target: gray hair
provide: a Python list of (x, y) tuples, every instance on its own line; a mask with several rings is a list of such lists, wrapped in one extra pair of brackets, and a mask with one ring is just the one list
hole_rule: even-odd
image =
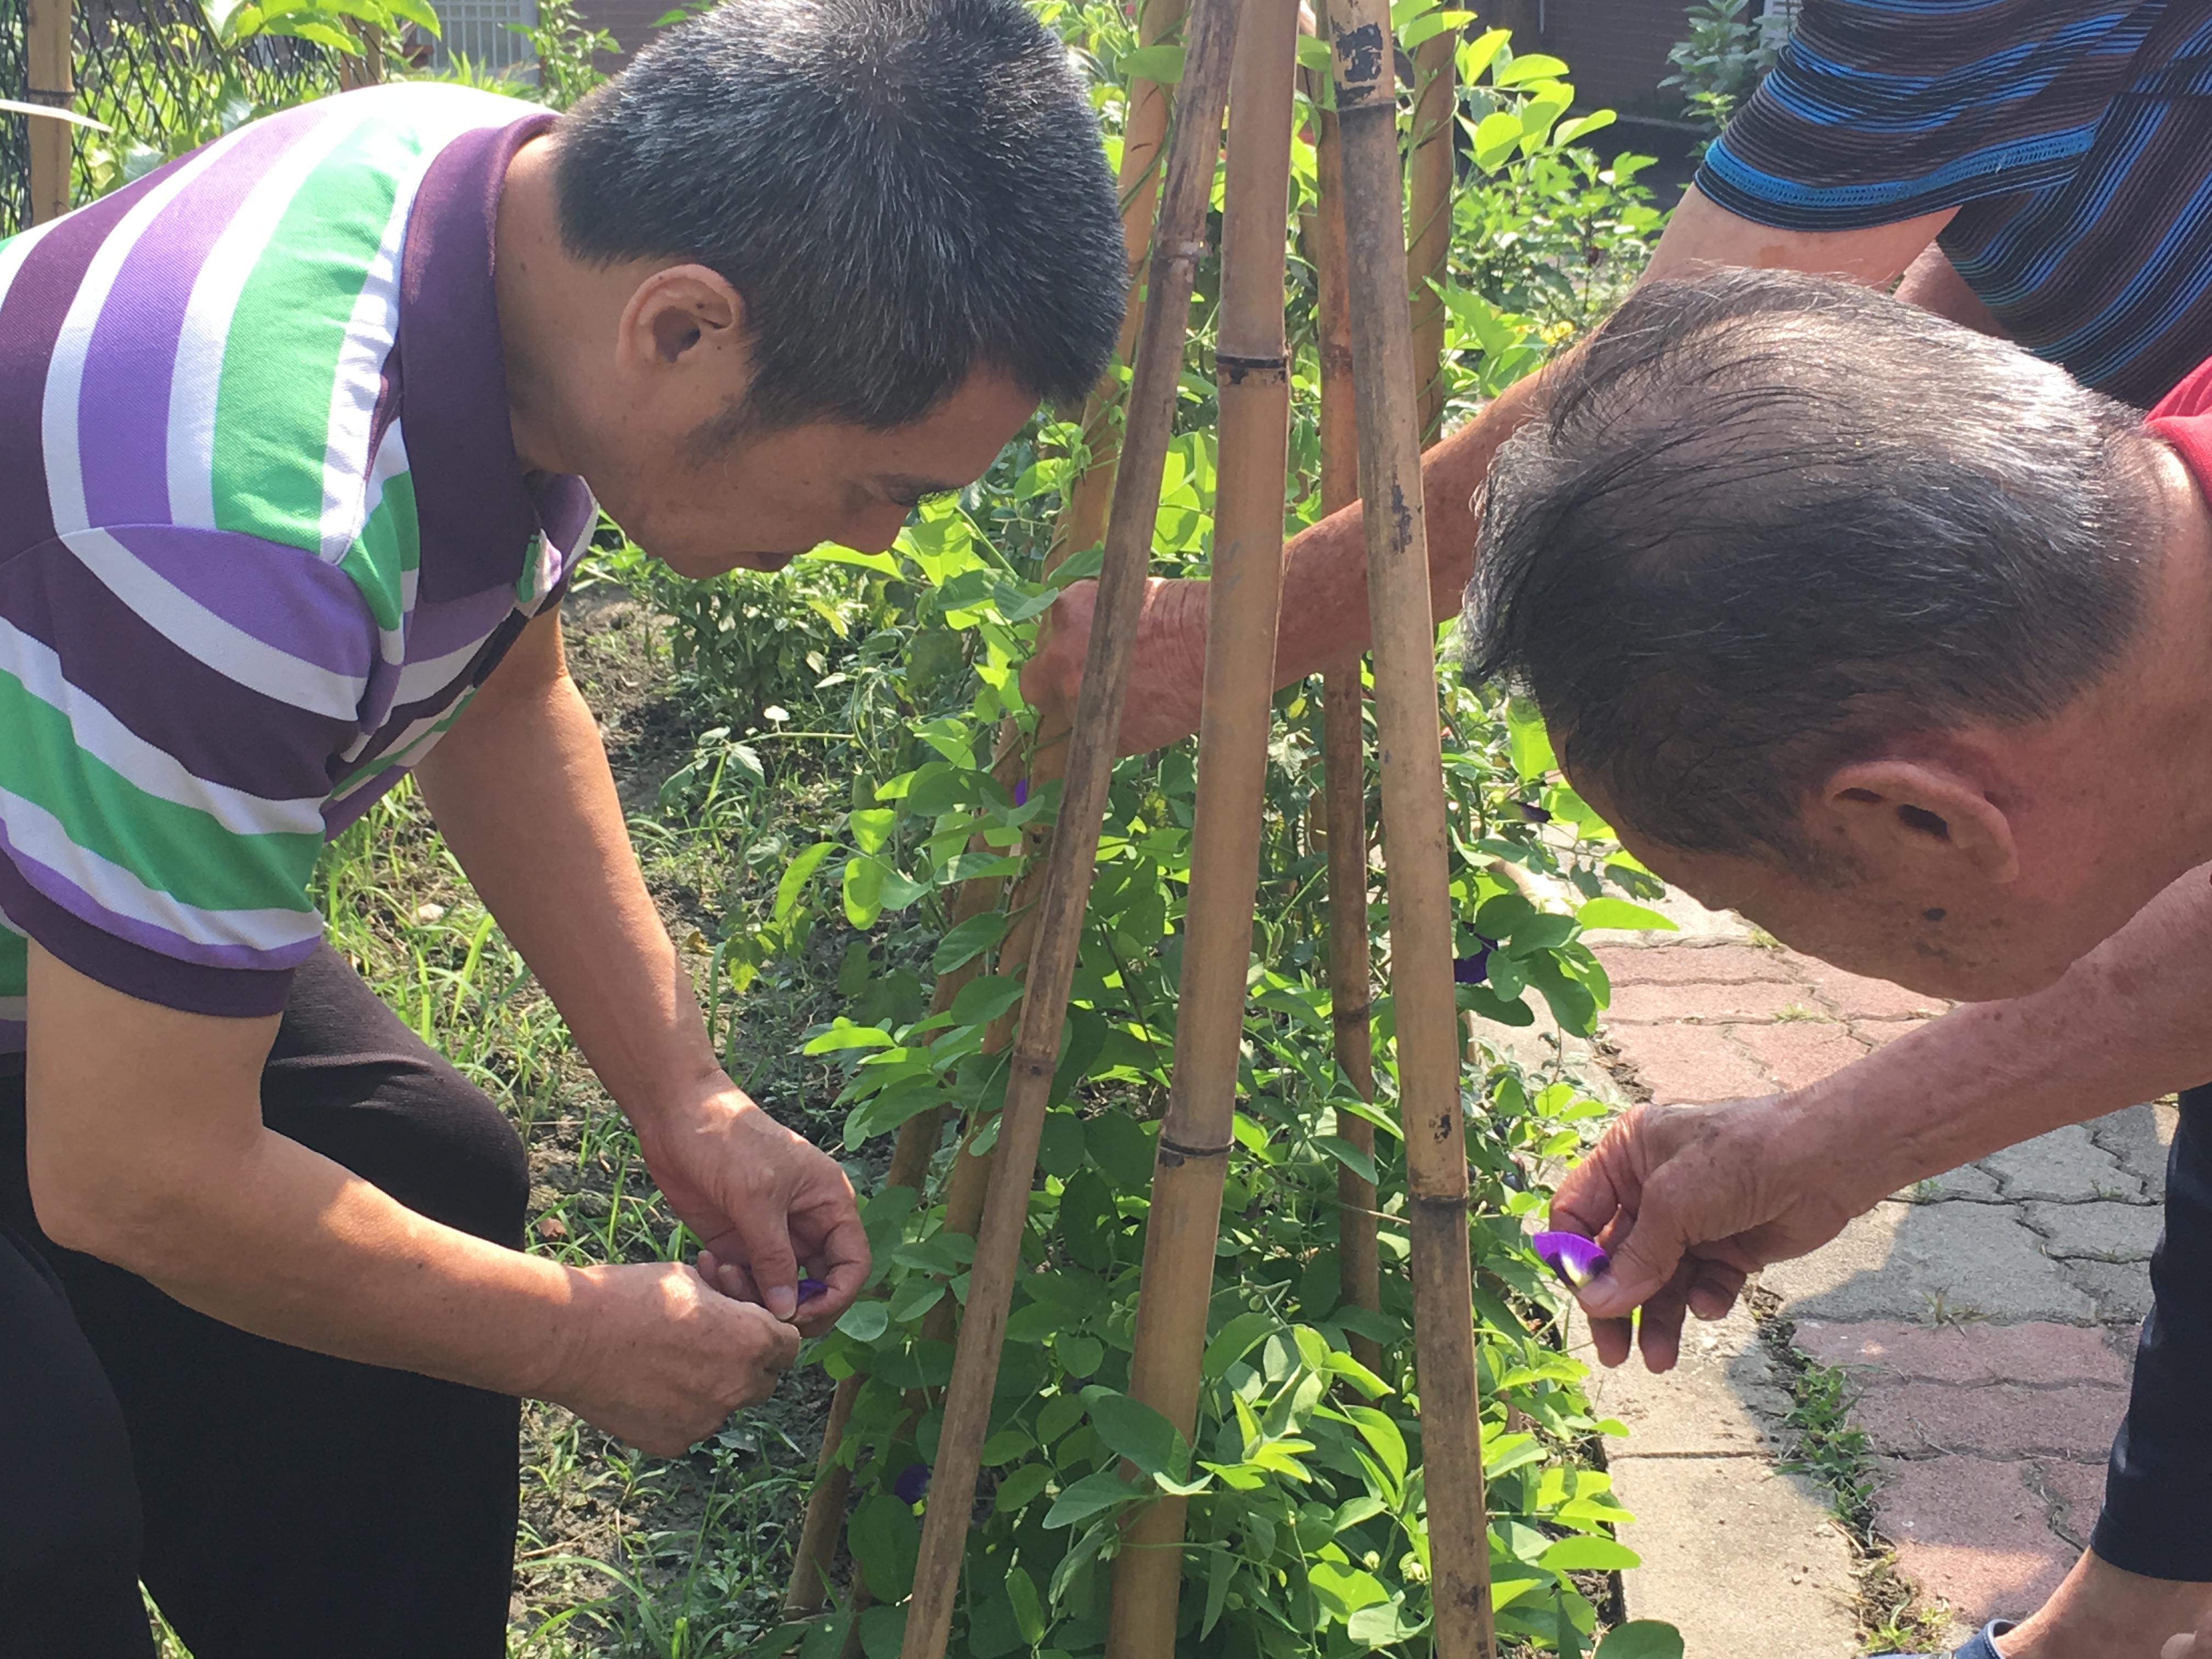
[(2160, 527), (2139, 415), (2021, 351), (1848, 282), (1784, 272), (1734, 270), (1644, 285), (1561, 367), (1546, 411), (1501, 449), (1486, 486), (1467, 630), (1469, 672), (1524, 687), (1541, 708), (1566, 766), (1600, 783), (1623, 823), (1676, 849), (1736, 854), (1769, 850), (1806, 867), (1816, 863), (1797, 826), (1808, 795), (1832, 769), (1910, 731), (2024, 723), (2053, 714), (2112, 666), (2136, 629)]

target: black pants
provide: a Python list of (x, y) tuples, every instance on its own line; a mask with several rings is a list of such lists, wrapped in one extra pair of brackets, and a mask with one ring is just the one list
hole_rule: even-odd
[[(24, 1176), (23, 1079), (0, 1076), (0, 1654), (9, 1659), (147, 1659), (153, 1650), (137, 1586), (141, 1579), (196, 1659), (498, 1659), (504, 1654), (518, 1491), (516, 1401), (411, 1374), (325, 1357), (248, 1334), (186, 1309), (135, 1275), (52, 1244), (37, 1228)], [(520, 1143), (491, 1102), (402, 1026), (335, 953), (324, 949), (301, 970), (261, 1085), (265, 1123), (339, 1163), (422, 1214), (512, 1248), (520, 1248), (528, 1181)]]
[(2212, 1583), (2212, 1531), (2198, 1515), (2206, 1492), (2212, 1491), (2212, 1084), (2185, 1091), (2179, 1097), (2179, 1123), (2169, 1156), (2165, 1227), (2150, 1266), (2155, 1304), (2142, 1331), (2130, 1407), (2111, 1454), (2105, 1506), (2091, 1541), (2095, 1553), (2112, 1565), (2148, 1577)]

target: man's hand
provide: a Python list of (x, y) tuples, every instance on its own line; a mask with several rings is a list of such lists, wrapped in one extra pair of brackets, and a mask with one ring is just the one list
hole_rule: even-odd
[(676, 1456), (717, 1430), (732, 1410), (769, 1399), (779, 1375), (797, 1358), (800, 1334), (762, 1308), (720, 1294), (688, 1266), (597, 1267), (580, 1271), (580, 1304), (588, 1316), (577, 1326), (569, 1352), (544, 1394), (595, 1425), (653, 1455)]
[[(733, 1086), (706, 1097), (684, 1111), (659, 1115), (640, 1127), (647, 1165), (672, 1208), (702, 1242), (699, 1274), (729, 1297), (760, 1304), (778, 1320), (793, 1320), (807, 1336), (824, 1333), (860, 1294), (868, 1272), (869, 1251), (851, 1185), (837, 1164), (806, 1140), (785, 1128)], [(799, 1307), (797, 1286), (802, 1266), (828, 1287)]]
[[(1203, 581), (1150, 578), (1146, 583), (1127, 702), (1117, 740), (1117, 753), (1146, 753), (1193, 734), (1200, 724), (1206, 631), (1207, 586)], [(1087, 580), (1072, 583), (1049, 611), (1039, 651), (1021, 670), (1023, 696), (1035, 707), (1058, 705), (1072, 712), (1077, 699), (1097, 599), (1097, 582)]]
[(2177, 1634), (2167, 1640), (2161, 1649), (2160, 1659), (2212, 1659), (2212, 1616), (2208, 1616), (2193, 1633), (2185, 1632)]
[[(1610, 1367), (1627, 1359), (1634, 1330), (1647, 1367), (1662, 1372), (1675, 1364), (1685, 1312), (1711, 1320), (1724, 1316), (1750, 1273), (1772, 1261), (1801, 1255), (1832, 1239), (1854, 1216), (1880, 1200), (1880, 1190), (1861, 1204), (1843, 1194), (1856, 1190), (1831, 1160), (1812, 1156), (1804, 1115), (1786, 1096), (1705, 1105), (1632, 1108), (1563, 1182), (1553, 1202), (1552, 1225), (1596, 1237), (1611, 1256), (1607, 1270), (1577, 1295), (1589, 1319), (1599, 1358)], [(1632, 1328), (1630, 1316), (1641, 1306), (1640, 1328)]]

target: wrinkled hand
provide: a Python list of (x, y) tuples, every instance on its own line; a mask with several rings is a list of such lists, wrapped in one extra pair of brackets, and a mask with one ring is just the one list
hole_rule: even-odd
[[(1117, 752), (1127, 755), (1147, 752), (1188, 736), (1199, 728), (1202, 700), (1208, 586), (1204, 581), (1152, 578), (1147, 580), (1124, 714), (1117, 739)], [(1038, 652), (1023, 668), (1020, 683), (1024, 698), (1037, 708), (1056, 704), (1072, 712), (1077, 700), (1097, 599), (1097, 582), (1087, 580), (1072, 583), (1050, 610)]]
[(1833, 1238), (1857, 1212), (1832, 1161), (1812, 1156), (1793, 1103), (1787, 1096), (1693, 1106), (1637, 1106), (1613, 1124), (1599, 1144), (1562, 1182), (1553, 1201), (1551, 1225), (1596, 1237), (1611, 1256), (1607, 1270), (1579, 1292), (1601, 1362), (1612, 1367), (1626, 1361), (1634, 1336), (1649, 1370), (1663, 1372), (1676, 1363), (1686, 1312), (1710, 1320), (1724, 1316), (1749, 1273), (1771, 1262), (1803, 1255)]
[(762, 1309), (718, 1293), (694, 1270), (679, 1263), (593, 1267), (577, 1271), (578, 1306), (585, 1315), (562, 1363), (542, 1392), (586, 1420), (653, 1455), (676, 1456), (718, 1429), (732, 1410), (768, 1399), (780, 1373), (795, 1360), (799, 1334)]
[(2161, 1648), (2160, 1659), (2212, 1659), (2212, 1615), (2208, 1615), (2194, 1632), (2180, 1632), (2169, 1638)]
[[(860, 1294), (869, 1268), (869, 1250), (850, 1182), (836, 1163), (806, 1140), (785, 1128), (734, 1087), (711, 1095), (686, 1110), (641, 1128), (641, 1140), (651, 1173), (677, 1214), (702, 1242), (698, 1273), (727, 1296), (761, 1305), (779, 1320), (793, 1320), (807, 1336), (825, 1332)], [(800, 1307), (797, 1292), (801, 1266), (828, 1286)]]

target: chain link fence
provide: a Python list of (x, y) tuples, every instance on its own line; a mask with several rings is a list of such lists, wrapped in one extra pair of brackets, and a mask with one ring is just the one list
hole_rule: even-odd
[[(76, 129), (72, 179), (74, 199), (81, 203), (127, 181), (173, 155), (207, 142), (252, 115), (340, 89), (338, 70), (333, 57), (309, 43), (280, 37), (258, 37), (236, 49), (224, 49), (209, 29), (198, 0), (78, 0), (73, 13), (74, 108), (112, 127), (110, 133)], [(0, 113), (0, 237), (14, 234), (28, 222), (28, 116)], [(27, 100), (28, 94), (24, 0), (0, 0), (0, 97)]]

